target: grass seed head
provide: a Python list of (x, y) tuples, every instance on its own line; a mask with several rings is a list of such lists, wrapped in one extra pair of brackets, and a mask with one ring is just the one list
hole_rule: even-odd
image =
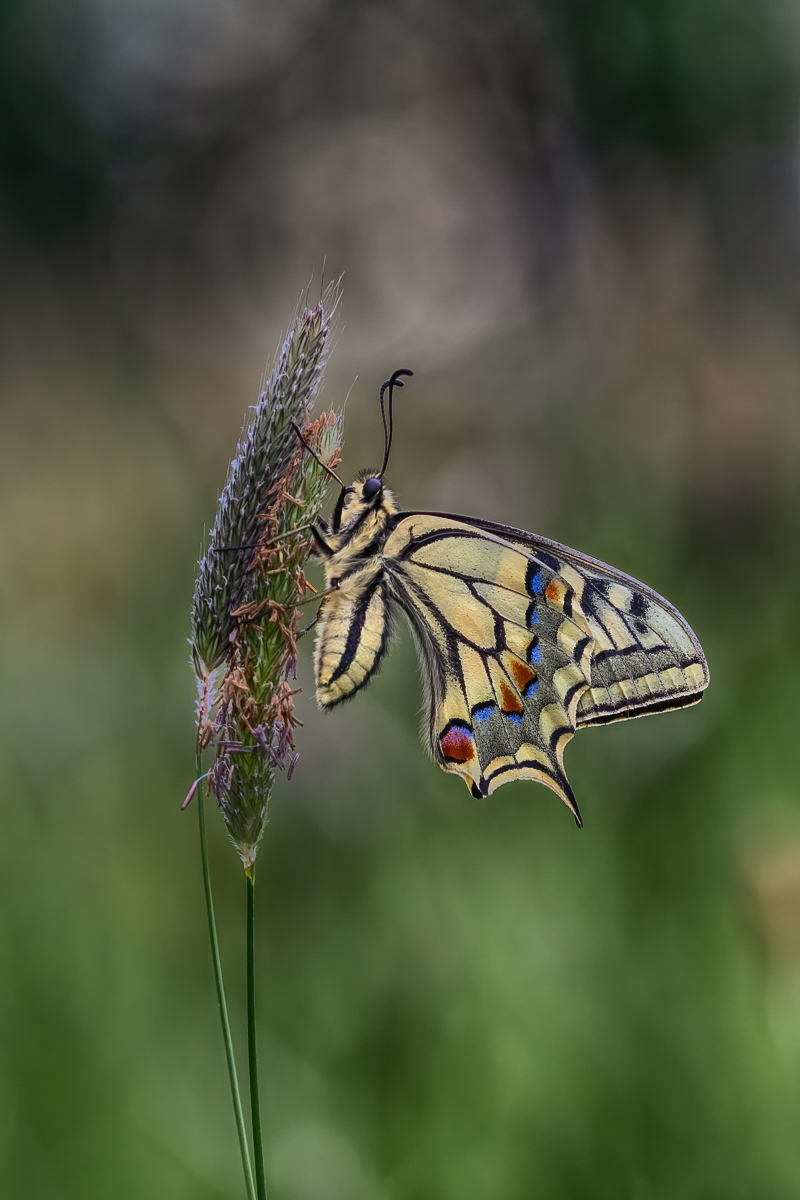
[(276, 770), (292, 771), (296, 759), (294, 702), (298, 627), (297, 602), (310, 587), (302, 570), (312, 546), (307, 526), (321, 507), (329, 477), (299, 441), (293, 422), (322, 461), (335, 467), (341, 442), (341, 416), (331, 411), (312, 421), (311, 413), (327, 359), (340, 292), (332, 284), (313, 309), (299, 306), (231, 463), (219, 503), (208, 550), (200, 561), (192, 608), (192, 657), (198, 684), (198, 748), (215, 747), (216, 757), (208, 779), (246, 871), (252, 871)]

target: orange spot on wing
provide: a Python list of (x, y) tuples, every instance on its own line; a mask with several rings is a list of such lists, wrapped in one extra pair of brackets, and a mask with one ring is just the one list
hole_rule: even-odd
[(444, 757), (455, 762), (467, 762), (475, 757), (475, 748), (471, 733), (466, 729), (459, 727), (452, 727), (441, 739), (441, 747)]
[(500, 688), (502, 701), (502, 708), (505, 713), (522, 713), (524, 709), (519, 697), (505, 682), (501, 682)]
[(536, 672), (517, 659), (512, 659), (510, 666), (511, 672), (521, 692), (526, 688), (528, 684), (536, 680)]
[(553, 580), (547, 585), (545, 593), (546, 599), (554, 603), (559, 603), (562, 598), (561, 590), (557, 581)]

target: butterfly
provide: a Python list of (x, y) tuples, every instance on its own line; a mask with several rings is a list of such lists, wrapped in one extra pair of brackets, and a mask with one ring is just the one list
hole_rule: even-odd
[[(446, 772), (461, 776), (475, 797), (485, 797), (510, 780), (537, 780), (550, 788), (568, 805), (580, 827), (580, 812), (563, 766), (564, 749), (577, 729), (689, 706), (699, 702), (710, 678), (701, 643), (680, 613), (655, 591), (613, 567), (539, 535), (470, 516), (400, 510), (383, 481), (391, 449), (393, 392), (411, 372), (402, 368), (380, 388), (384, 433), (384, 459), (380, 472), (362, 471), (350, 487), (335, 475), (342, 489), (330, 523), (319, 516), (311, 529), (326, 572), (315, 650), (316, 698), (321, 709), (333, 709), (367, 685), (382, 664), (399, 611), (406, 615), (417, 645), (426, 695), (425, 741), (432, 756)], [(383, 399), (388, 388), (388, 425)]]

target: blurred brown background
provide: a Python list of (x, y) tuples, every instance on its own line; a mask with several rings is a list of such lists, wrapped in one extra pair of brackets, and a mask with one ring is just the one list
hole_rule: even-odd
[[(497, 3), (323, 0), (5, 0), (0, 8), (0, 217), (2, 866), (0, 1028), (0, 1192), (27, 1200), (221, 1199), (243, 1195), (207, 949), (193, 813), (179, 811), (193, 772), (193, 684), (185, 641), (195, 565), (242, 419), (300, 292), (345, 271), (343, 322), (321, 402), (348, 405), (344, 473), (380, 460), (379, 384), (397, 366), (416, 371), (398, 400), (391, 480), (405, 506), (458, 510), (536, 530), (619, 565), (663, 592), (687, 615), (708, 652), (713, 684), (701, 708), (581, 735), (566, 754), (587, 827), (581, 832), (544, 788), (515, 783), (481, 805), (424, 757), (416, 734), (421, 692), (406, 635), (371, 689), (323, 721), (313, 708), (306, 646), (299, 768), (276, 792), (260, 861), (260, 1029), (270, 1196), (276, 1200), (753, 1200), (788, 1200), (800, 1194), (800, 820), (797, 702), (800, 229), (797, 9), (773, 0), (502, 0)], [(244, 881), (212, 811), (213, 868), (235, 1028), (242, 1033)]]

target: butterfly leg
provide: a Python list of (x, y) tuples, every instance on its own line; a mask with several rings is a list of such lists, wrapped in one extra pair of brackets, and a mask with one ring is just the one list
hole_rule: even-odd
[(320, 619), (321, 613), (321, 609), (309, 624), (297, 633), (297, 640), (299, 640), (316, 626)]
[(333, 553), (333, 549), (331, 547), (321, 534), (316, 525), (311, 524), (311, 532), (316, 544), (317, 550), (325, 557), (331, 557)]

